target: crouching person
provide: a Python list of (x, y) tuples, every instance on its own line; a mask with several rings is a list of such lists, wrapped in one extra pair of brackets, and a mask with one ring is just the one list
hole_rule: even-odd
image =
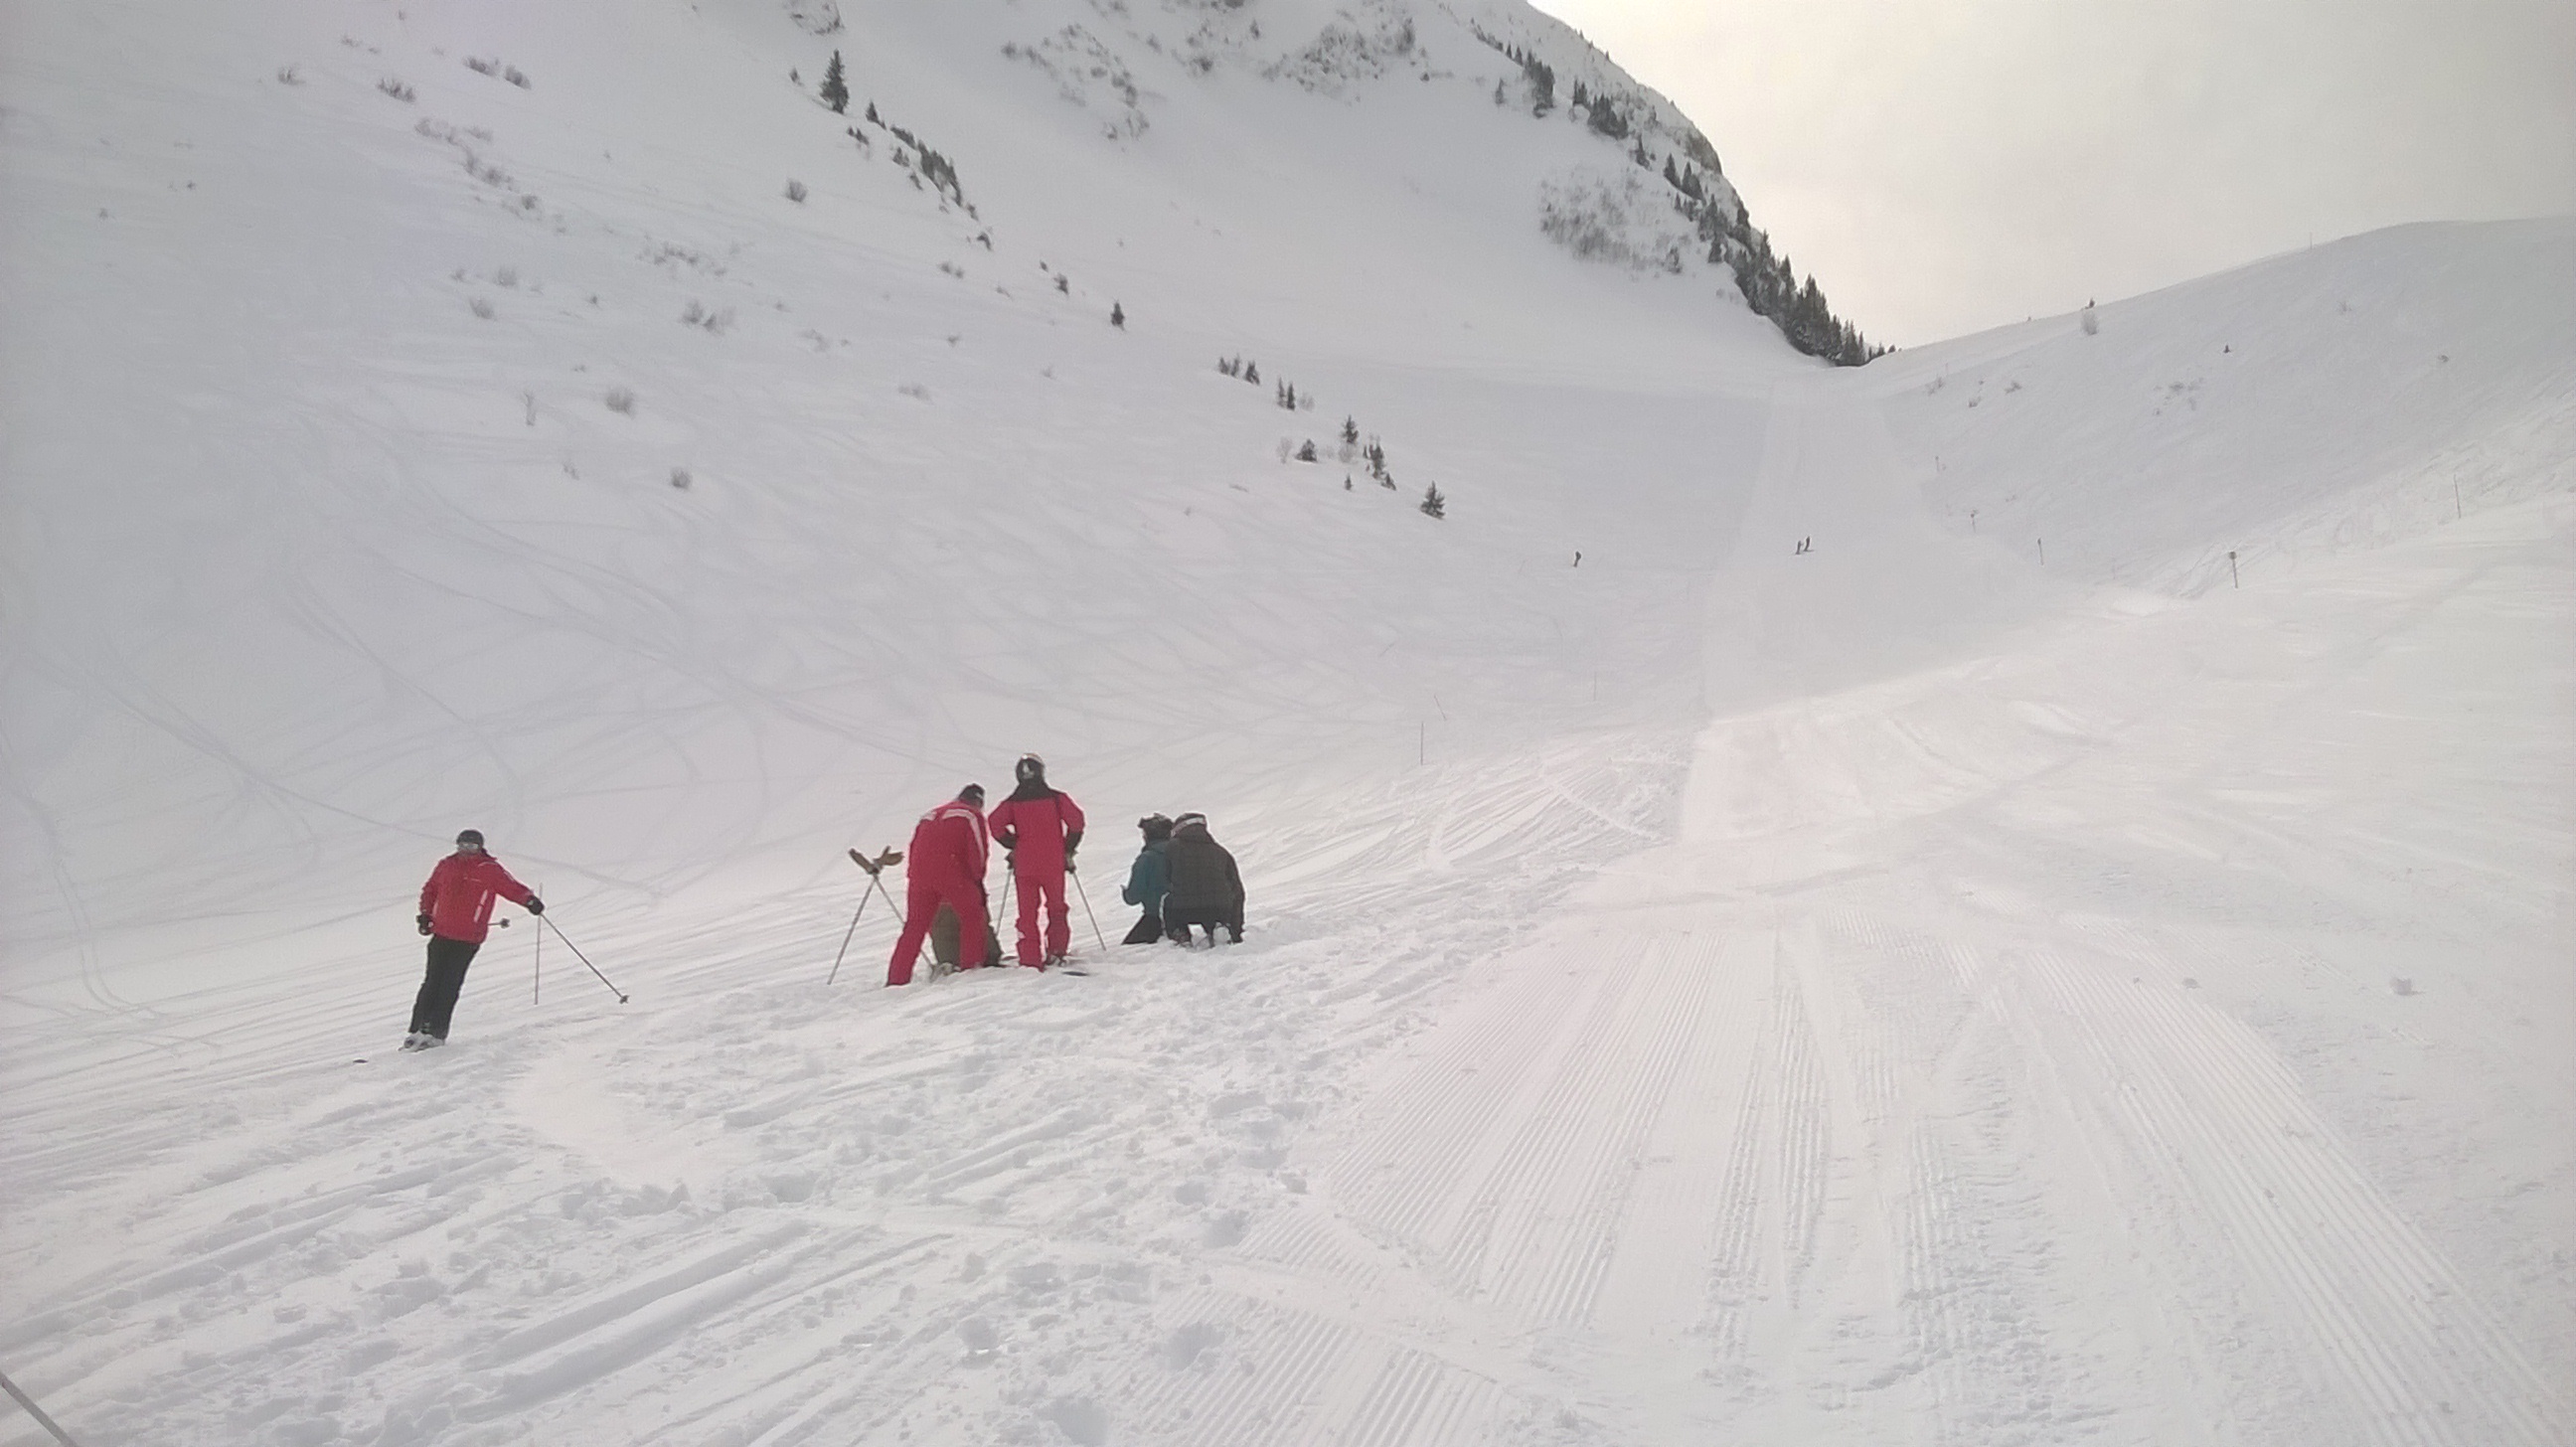
[(1191, 943), (1191, 926), (1204, 928), (1209, 946), (1214, 946), (1218, 927), (1226, 929), (1230, 942), (1241, 943), (1245, 894), (1234, 856), (1210, 837), (1204, 815), (1185, 812), (1173, 821), (1173, 833), (1166, 848), (1168, 887), (1164, 902), (1164, 919), (1175, 942)]
[(1156, 942), (1165, 936), (1163, 909), (1168, 883), (1166, 853), (1173, 830), (1173, 821), (1158, 813), (1139, 820), (1143, 843), (1121, 895), (1126, 903), (1142, 908), (1140, 918), (1121, 942), (1130, 945)]

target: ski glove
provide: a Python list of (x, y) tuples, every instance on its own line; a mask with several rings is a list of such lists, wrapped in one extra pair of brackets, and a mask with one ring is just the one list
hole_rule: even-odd
[(432, 934), (432, 920), (430, 915), (424, 913), (417, 916), (417, 924), (419, 935), (428, 936)]
[(526, 907), (532, 915), (541, 915), (545, 912), (542, 900), (532, 894), (526, 903)]

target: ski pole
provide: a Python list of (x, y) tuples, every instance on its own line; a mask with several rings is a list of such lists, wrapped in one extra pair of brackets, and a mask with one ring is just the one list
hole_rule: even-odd
[(77, 1447), (72, 1438), (56, 1423), (25, 1393), (4, 1375), (0, 1373), (0, 1387), (23, 1408), (64, 1447)]
[(549, 916), (540, 916), (548, 926), (563, 942), (618, 999), (621, 1004), (629, 1003), (629, 996), (617, 988), (560, 929)]
[(534, 963), (532, 975), (532, 1006), (541, 1002), (542, 954), (542, 943), (545, 933), (541, 930), (535, 933)]
[(1096, 917), (1089, 903), (1086, 890), (1082, 885), (1077, 871), (1068, 859), (1067, 872), (1074, 882), (1079, 896), (1084, 904), (1086, 915), (1094, 927), (1096, 940), (1103, 954), (1106, 953), (1105, 936), (1098, 925)]
[(871, 897), (872, 891), (863, 891), (862, 898), (843, 940), (831, 971), (827, 978), (827, 988), (833, 983), (855, 931), (855, 927)]
[[(1000, 946), (998, 932), (998, 918), (995, 901), (987, 895), (988, 930), (987, 945), (996, 958), (988, 963), (999, 963)], [(1006, 891), (1016, 894), (1015, 854), (1006, 853)]]

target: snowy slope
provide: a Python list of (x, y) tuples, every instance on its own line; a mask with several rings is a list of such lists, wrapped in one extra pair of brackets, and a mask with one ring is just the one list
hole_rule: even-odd
[[(1543, 188), (1618, 151), (1490, 98), (1513, 71), (1468, 25), (1590, 65), (1562, 28), (1504, 4), (701, 4), (695, 7), (19, 6), (0, 52), (0, 478), (5, 478), (5, 991), (0, 991), (0, 1363), (88, 1442), (2564, 1442), (2576, 1210), (2571, 801), (2576, 801), (2573, 229), (2565, 222), (2383, 233), (2156, 295), (1825, 375), (1740, 308), (1722, 271), (1583, 264), (1539, 232)], [(858, 896), (841, 848), (898, 841), (916, 811), (1035, 747), (1096, 818), (1088, 892), (1105, 928), (1136, 813), (1206, 808), (1252, 881), (1253, 935), (1213, 956), (1110, 950), (1091, 979), (1015, 976), (875, 991), (892, 923), (870, 908), (836, 984), (823, 982)], [(383, 1057), (418, 975), (408, 896), (456, 826), (473, 822), (634, 1001), (622, 1008), (549, 937), (538, 994), (524, 926), (486, 947), (445, 1053)], [(890, 131), (821, 112), (809, 92), (837, 46), (856, 97), (955, 161), (964, 199), (916, 184)], [(1349, 416), (1387, 445), (1399, 488), (1280, 454)]]

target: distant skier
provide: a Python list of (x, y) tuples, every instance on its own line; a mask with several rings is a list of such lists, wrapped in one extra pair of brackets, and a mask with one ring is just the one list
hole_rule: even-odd
[(1174, 830), (1166, 852), (1170, 881), (1164, 904), (1164, 919), (1175, 941), (1187, 944), (1193, 924), (1205, 928), (1209, 946), (1215, 945), (1217, 927), (1224, 926), (1232, 943), (1242, 942), (1244, 890), (1234, 857), (1209, 835), (1204, 814), (1184, 813), (1174, 821)]
[(1158, 813), (1139, 820), (1144, 842), (1131, 868), (1130, 878), (1121, 894), (1126, 903), (1140, 907), (1143, 913), (1121, 942), (1129, 945), (1159, 942), (1165, 935), (1162, 911), (1168, 883), (1167, 848), (1172, 835), (1173, 821)]
[(533, 916), (543, 914), (543, 902), (485, 851), (482, 833), (468, 828), (457, 835), (455, 852), (439, 861), (421, 890), (417, 920), (419, 933), (429, 937), (425, 972), (402, 1049), (417, 1050), (444, 1045), (466, 970), (487, 936), (496, 896), (525, 906)]
[(922, 943), (933, 927), (938, 910), (945, 903), (959, 919), (979, 922), (971, 931), (960, 931), (959, 968), (972, 970), (986, 963), (984, 879), (989, 859), (989, 835), (981, 807), (985, 794), (980, 785), (969, 784), (952, 800), (926, 813), (917, 823), (906, 858), (907, 890), (905, 921), (890, 959), (887, 980), (889, 988), (909, 984)]
[[(1012, 795), (990, 813), (992, 836), (1008, 850), (1018, 900), (1017, 963), (1037, 969), (1063, 962), (1070, 946), (1070, 929), (1064, 880), (1084, 831), (1084, 814), (1070, 797), (1048, 786), (1042, 758), (1028, 753), (1015, 764), (1016, 787)], [(1039, 917), (1042, 902), (1046, 912), (1042, 953)]]

